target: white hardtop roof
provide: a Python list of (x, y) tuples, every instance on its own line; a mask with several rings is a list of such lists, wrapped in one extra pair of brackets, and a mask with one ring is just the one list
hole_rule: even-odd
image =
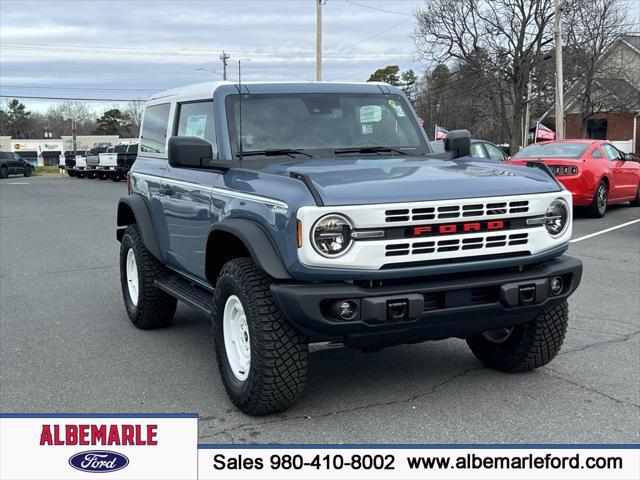
[[(208, 96), (212, 95), (216, 88), (222, 85), (238, 85), (238, 82), (222, 81), (212, 81), (188, 85), (156, 93), (149, 97), (147, 101), (151, 101), (157, 99), (174, 96), (194, 96), (201, 95)], [(244, 82), (243, 80), (242, 85), (272, 85), (276, 84), (287, 85), (302, 85), (325, 84), (337, 86), (340, 85), (382, 85), (393, 87), (383, 82), (332, 82), (324, 81), (320, 82), (310, 81), (278, 81), (260, 81)]]

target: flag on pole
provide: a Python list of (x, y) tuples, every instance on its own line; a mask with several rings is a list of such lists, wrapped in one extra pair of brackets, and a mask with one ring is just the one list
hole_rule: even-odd
[(437, 140), (444, 140), (448, 132), (448, 131), (441, 127), (436, 124), (435, 129), (434, 139)]
[(541, 139), (544, 140), (555, 140), (556, 136), (554, 131), (545, 126), (539, 122), (537, 122), (536, 127), (535, 140)]

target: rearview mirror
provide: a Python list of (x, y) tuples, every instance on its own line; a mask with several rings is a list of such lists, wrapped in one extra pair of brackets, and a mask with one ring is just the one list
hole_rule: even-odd
[(453, 158), (458, 158), (468, 156), (470, 156), (470, 132), (464, 129), (451, 131), (446, 135), (444, 141), (444, 147), (446, 151), (453, 152)]
[(211, 144), (205, 140), (197, 137), (181, 136), (174, 136), (169, 139), (168, 146), (168, 161), (171, 166), (177, 168), (205, 168), (211, 165), (213, 158), (213, 153)]

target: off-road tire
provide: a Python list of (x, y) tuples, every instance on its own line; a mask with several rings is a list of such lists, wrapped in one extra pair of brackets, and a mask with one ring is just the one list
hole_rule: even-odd
[[(607, 183), (603, 180), (601, 180), (598, 185), (594, 194), (594, 197), (591, 204), (587, 208), (587, 212), (590, 217), (595, 218), (602, 218), (605, 214), (608, 207), (608, 199), (609, 189)], [(604, 189), (606, 200), (604, 208), (600, 205), (599, 198), (599, 194), (602, 189)]]
[(566, 300), (545, 308), (534, 320), (525, 324), (514, 326), (510, 337), (502, 343), (495, 343), (480, 335), (468, 338), (467, 343), (476, 357), (487, 367), (504, 372), (513, 373), (529, 371), (545, 365), (551, 361), (558, 353), (564, 340), (567, 328), (568, 318), (568, 305)]
[(114, 182), (119, 182), (120, 180), (121, 179), (119, 174), (111, 172), (109, 175), (109, 178)]
[[(304, 389), (306, 378), (308, 354), (308, 341), (306, 337), (297, 332), (289, 322), (285, 320), (273, 301), (270, 289), (272, 278), (258, 268), (251, 258), (238, 258), (227, 262), (223, 267), (218, 277), (213, 302), (213, 326), (217, 363), (226, 391), (233, 402), (240, 410), (249, 415), (260, 415), (283, 411), (296, 403)], [(230, 367), (225, 347), (223, 315), (227, 299), (234, 294), (240, 299), (246, 315), (250, 336), (251, 363), (247, 378), (243, 382), (237, 379)]]
[(85, 174), (86, 175), (83, 171), (78, 171), (75, 176), (80, 179), (85, 178)]
[(33, 173), (33, 167), (29, 166), (25, 168), (24, 173), (23, 172), (24, 177), (30, 177)]
[(76, 175), (75, 171), (71, 170), (67, 170), (67, 173), (69, 177), (75, 177)]
[[(167, 269), (146, 249), (137, 225), (133, 224), (127, 227), (121, 241), (120, 256), (120, 272), (122, 292), (126, 310), (131, 322), (139, 329), (154, 329), (168, 326), (173, 320), (178, 300), (156, 287), (154, 281), (167, 274)], [(126, 265), (127, 253), (129, 249), (133, 249), (137, 267), (139, 288), (137, 306), (132, 301), (128, 292)]]
[(634, 199), (630, 202), (630, 205), (636, 207), (640, 206), (640, 184), (639, 184), (636, 191), (636, 195)]
[(108, 178), (108, 174), (106, 173), (99, 173), (98, 176), (99, 180), (107, 180)]
[(90, 179), (95, 179), (97, 177), (97, 173), (92, 171), (91, 171), (87, 173), (87, 177)]
[(6, 166), (2, 166), (0, 169), (0, 179), (4, 179), (8, 178), (8, 170)]

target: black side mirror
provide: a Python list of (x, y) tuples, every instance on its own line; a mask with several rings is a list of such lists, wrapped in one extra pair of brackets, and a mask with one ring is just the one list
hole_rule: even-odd
[(455, 130), (448, 133), (447, 134), (444, 140), (444, 145), (445, 151), (453, 152), (453, 158), (458, 158), (468, 156), (470, 156), (470, 132), (467, 130), (461, 129), (463, 130)]
[(623, 153), (623, 160), (626, 161), (634, 161), (638, 162), (639, 160), (631, 153)]
[(168, 146), (168, 159), (170, 166), (178, 168), (204, 168), (209, 167), (213, 159), (213, 153), (211, 144), (205, 140), (197, 137), (179, 136), (174, 136), (169, 139)]

